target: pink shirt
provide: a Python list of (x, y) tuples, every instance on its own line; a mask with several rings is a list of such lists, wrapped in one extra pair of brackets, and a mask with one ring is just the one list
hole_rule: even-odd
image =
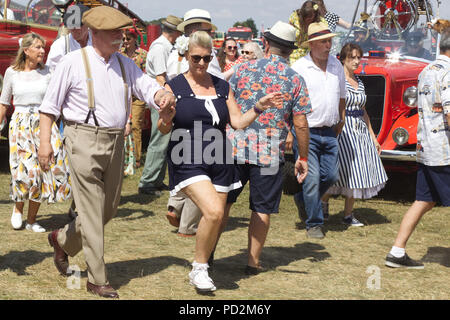
[[(158, 109), (154, 101), (154, 96), (162, 87), (154, 80), (140, 70), (132, 60), (118, 53), (114, 53), (107, 62), (100, 56), (96, 52), (92, 46), (86, 46), (87, 52), (94, 84), (95, 114), (101, 127), (118, 128), (124, 128), (129, 115), (132, 95), (136, 96), (140, 100), (145, 101), (148, 105)], [(88, 94), (85, 70), (80, 49), (66, 55), (57, 66), (53, 74), (39, 112), (51, 114), (58, 118), (62, 113), (65, 120), (80, 123), (84, 123), (89, 111), (88, 102)], [(118, 59), (119, 55), (124, 66), (129, 88), (128, 93), (129, 102), (125, 109), (125, 96), (123, 80)], [(89, 124), (94, 125), (94, 120), (92, 115), (89, 120)]]

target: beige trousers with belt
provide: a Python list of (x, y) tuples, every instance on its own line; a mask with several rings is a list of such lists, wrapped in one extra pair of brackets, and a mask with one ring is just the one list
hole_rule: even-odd
[(90, 126), (73, 124), (66, 124), (64, 132), (64, 143), (67, 151), (74, 199), (78, 213), (78, 217), (58, 232), (58, 243), (71, 258), (83, 249), (88, 271), (88, 281), (96, 285), (104, 285), (108, 284), (106, 268), (104, 260), (104, 225), (110, 221), (116, 214), (119, 203), (123, 177), (124, 153), (124, 135), (122, 129), (97, 128)]

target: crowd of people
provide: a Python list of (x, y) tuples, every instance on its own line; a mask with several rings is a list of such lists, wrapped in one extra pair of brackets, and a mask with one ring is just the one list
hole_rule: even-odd
[[(151, 135), (137, 192), (155, 196), (166, 190), (170, 191), (166, 217), (182, 236), (195, 236), (195, 250), (189, 281), (199, 291), (209, 292), (217, 289), (207, 270), (214, 265), (214, 254), (234, 203), (238, 200), (245, 185), (249, 184), (249, 208), (251, 212), (248, 230), (248, 260), (244, 273), (253, 275), (265, 270), (259, 259), (269, 232), (271, 215), (278, 213), (282, 194), (284, 154), (292, 148), (299, 191), (294, 197), (300, 219), (305, 223), (307, 238), (325, 238), (324, 225), (329, 216), (328, 201), (331, 195), (343, 195), (345, 199), (343, 223), (351, 228), (364, 226), (353, 213), (355, 199), (367, 199), (376, 195), (386, 184), (387, 176), (379, 156), (381, 150), (365, 107), (367, 99), (363, 82), (355, 75), (364, 50), (355, 43), (346, 43), (338, 58), (330, 54), (335, 27), (351, 28), (348, 23), (326, 9), (324, 1), (304, 1), (299, 10), (293, 12), (288, 22), (277, 21), (264, 35), (264, 53), (256, 43), (250, 42), (239, 49), (236, 40), (227, 38), (218, 53), (213, 49), (211, 34), (215, 28), (209, 12), (201, 9), (191, 9), (181, 18), (171, 15), (162, 21), (162, 35), (151, 44), (148, 52), (137, 46), (138, 35), (130, 18), (112, 7), (101, 6), (90, 9), (78, 4), (82, 17), (80, 25), (66, 25), (70, 33), (55, 41), (44, 65), (44, 39), (33, 32), (24, 36), (16, 59), (6, 73), (0, 101), (0, 118), (4, 119), (7, 107), (13, 97), (15, 109), (9, 128), (12, 212), (11, 226), (21, 230), (24, 201), (30, 201), (25, 229), (37, 232), (46, 232), (35, 220), (40, 204), (46, 200), (50, 203), (72, 199), (70, 224), (49, 233), (48, 240), (54, 251), (54, 264), (61, 275), (68, 276), (69, 258), (83, 251), (87, 266), (87, 290), (102, 297), (117, 298), (119, 293), (109, 285), (104, 258), (104, 226), (116, 215), (124, 175), (132, 174), (142, 161), (142, 134), (145, 107), (151, 108)], [(421, 73), (419, 81), (419, 123), (418, 138), (424, 150), (418, 157), (419, 166), (416, 201), (404, 217), (396, 240), (386, 259), (386, 266), (420, 268), (424, 265), (408, 257), (405, 251), (406, 243), (421, 217), (437, 203), (450, 207), (450, 143), (448, 131), (432, 136), (427, 130), (430, 124), (437, 127), (450, 124), (450, 57), (450, 32), (444, 32), (440, 44), (441, 55)], [(434, 90), (432, 96), (423, 91), (425, 86)], [(169, 186), (163, 183), (168, 170)], [(431, 146), (441, 145), (439, 152)]]

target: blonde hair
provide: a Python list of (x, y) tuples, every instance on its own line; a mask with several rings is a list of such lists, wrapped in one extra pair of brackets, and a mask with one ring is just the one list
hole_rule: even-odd
[(207, 32), (203, 31), (197, 31), (193, 33), (192, 33), (189, 38), (188, 49), (189, 49), (193, 46), (198, 46), (212, 51), (213, 44), (212, 43), (212, 39), (210, 35)]
[[(21, 71), (25, 69), (25, 64), (27, 57), (24, 50), (29, 48), (33, 44), (36, 39), (40, 40), (45, 47), (45, 38), (33, 32), (27, 34), (23, 37), (17, 54), (12, 64), (12, 68), (17, 71)], [(41, 69), (45, 68), (44, 67), (44, 63), (42, 62), (43, 63), (39, 63), (38, 67)]]
[(244, 44), (243, 49), (244, 50), (247, 48), (251, 49), (255, 55), (256, 57), (256, 59), (260, 59), (264, 57), (264, 53), (258, 44), (252, 41), (251, 41)]

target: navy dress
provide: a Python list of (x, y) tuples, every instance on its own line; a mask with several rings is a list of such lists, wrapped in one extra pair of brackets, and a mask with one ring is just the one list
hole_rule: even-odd
[(241, 186), (241, 182), (235, 176), (231, 145), (226, 136), (226, 125), (229, 121), (229, 114), (226, 102), (228, 98), (229, 88), (229, 83), (210, 74), (216, 91), (216, 96), (199, 97), (194, 94), (184, 75), (180, 74), (167, 83), (173, 92), (177, 100), (176, 105), (176, 114), (173, 120), (173, 126), (167, 152), (170, 194), (174, 197), (182, 188), (199, 181), (210, 180), (218, 192), (228, 192)]

